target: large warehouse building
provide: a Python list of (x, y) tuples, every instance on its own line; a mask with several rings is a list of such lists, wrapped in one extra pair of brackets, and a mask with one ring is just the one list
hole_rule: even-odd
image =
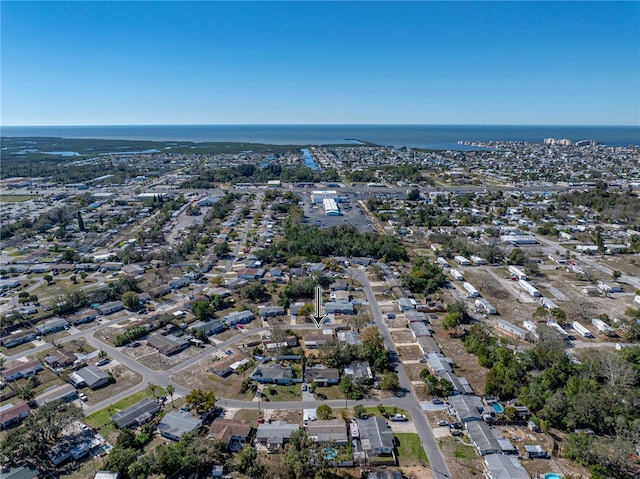
[(326, 215), (329, 216), (340, 216), (341, 214), (339, 207), (337, 205), (336, 200), (327, 198), (323, 200), (323, 206), (325, 210)]

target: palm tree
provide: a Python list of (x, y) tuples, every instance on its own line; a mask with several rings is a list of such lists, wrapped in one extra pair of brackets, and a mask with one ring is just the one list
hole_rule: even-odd
[(158, 386), (153, 383), (149, 383), (148, 386), (148, 388), (152, 394), (155, 399), (156, 397), (156, 391), (158, 387)]
[(173, 394), (175, 391), (175, 389), (173, 385), (171, 384), (169, 384), (166, 389), (168, 394), (170, 395), (172, 404), (172, 407), (176, 407), (174, 405)]

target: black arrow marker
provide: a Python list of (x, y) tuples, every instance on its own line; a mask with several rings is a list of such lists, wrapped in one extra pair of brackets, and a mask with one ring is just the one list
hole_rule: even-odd
[(322, 290), (321, 286), (316, 286), (315, 291), (315, 309), (314, 314), (310, 316), (313, 320), (318, 328), (320, 328), (323, 321), (328, 317), (322, 313)]

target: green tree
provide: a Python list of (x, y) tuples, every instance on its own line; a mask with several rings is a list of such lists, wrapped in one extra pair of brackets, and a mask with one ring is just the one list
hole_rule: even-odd
[(219, 257), (224, 257), (228, 254), (229, 254), (231, 250), (229, 246), (226, 242), (222, 242), (224, 243), (219, 243), (214, 246), (214, 253)]
[(333, 412), (331, 407), (325, 404), (321, 404), (316, 410), (316, 415), (318, 419), (323, 420), (328, 419), (332, 419), (333, 417)]
[(380, 381), (380, 385), (381, 389), (385, 390), (396, 391), (400, 389), (398, 377), (396, 373), (391, 372), (384, 375)]
[(171, 399), (172, 405), (172, 407), (176, 407), (174, 405), (173, 395), (175, 391), (175, 387), (171, 384), (169, 384), (166, 389), (168, 394), (169, 394)]
[(210, 301), (206, 299), (198, 300), (193, 302), (191, 306), (191, 310), (193, 314), (199, 321), (203, 321), (211, 317), (213, 312)]
[(121, 297), (121, 301), (126, 308), (133, 311), (139, 309), (139, 295), (132, 291), (128, 291), (123, 293)]
[(363, 405), (359, 404), (357, 404), (353, 409), (354, 416), (357, 418), (363, 418), (366, 414), (366, 409)]
[(78, 229), (83, 232), (85, 231), (85, 227), (83, 219), (80, 211), (77, 212)]
[(210, 411), (215, 407), (216, 399), (214, 393), (210, 391), (206, 391), (199, 389), (194, 389), (185, 397), (186, 403), (191, 405), (200, 414)]
[(47, 283), (47, 285), (50, 285), (53, 281), (53, 277), (49, 274), (45, 274), (44, 276), (43, 274), (43, 278)]

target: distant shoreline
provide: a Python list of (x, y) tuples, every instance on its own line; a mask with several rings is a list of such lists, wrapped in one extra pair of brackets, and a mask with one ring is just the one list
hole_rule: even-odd
[(223, 142), (286, 145), (343, 145), (350, 142), (367, 145), (377, 145), (413, 148), (467, 150), (466, 146), (458, 142), (516, 141), (542, 144), (545, 138), (566, 138), (572, 141), (593, 140), (608, 146), (640, 145), (640, 126), (560, 126), (478, 125), (145, 125), (133, 126), (0, 126), (0, 135), (4, 137), (23, 138), (32, 137), (78, 139), (100, 139), (124, 141), (201, 142)]

